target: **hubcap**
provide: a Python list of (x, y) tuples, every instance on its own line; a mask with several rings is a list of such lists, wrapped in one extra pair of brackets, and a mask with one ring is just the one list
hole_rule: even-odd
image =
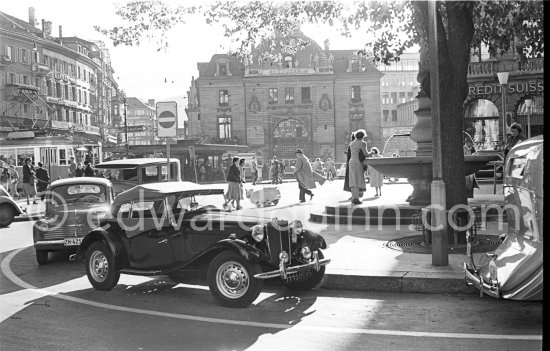
[(92, 253), (89, 263), (90, 272), (94, 280), (98, 282), (102, 282), (105, 280), (108, 273), (109, 266), (107, 258), (103, 252), (99, 251), (96, 251)]
[(242, 297), (247, 291), (249, 287), (250, 279), (247, 270), (240, 263), (233, 261), (228, 261), (219, 267), (217, 271), (216, 278), (217, 285), (221, 293), (228, 298), (234, 299)]

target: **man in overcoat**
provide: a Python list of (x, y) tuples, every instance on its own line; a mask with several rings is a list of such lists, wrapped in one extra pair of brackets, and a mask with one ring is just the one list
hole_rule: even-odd
[(305, 202), (305, 194), (308, 194), (310, 197), (310, 202), (314, 195), (310, 189), (312, 189), (316, 187), (312, 169), (309, 159), (304, 155), (302, 149), (297, 149), (295, 154), (297, 159), (296, 162), (294, 173), (298, 183), (300, 192), (299, 195), (299, 199), (300, 203)]

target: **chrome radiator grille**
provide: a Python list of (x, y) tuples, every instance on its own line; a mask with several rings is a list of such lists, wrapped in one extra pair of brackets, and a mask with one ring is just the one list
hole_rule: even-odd
[(82, 237), (86, 235), (91, 229), (87, 224), (83, 224), (64, 225), (53, 228), (47, 231), (43, 232), (43, 236), (45, 240), (51, 240), (68, 238), (77, 236)]
[(268, 223), (267, 228), (267, 241), (269, 248), (269, 254), (273, 263), (279, 263), (279, 255), (283, 250), (289, 254), (289, 260), (288, 264), (292, 263), (291, 262), (291, 256), (290, 258), (291, 250), (291, 239), (289, 230), (279, 230)]

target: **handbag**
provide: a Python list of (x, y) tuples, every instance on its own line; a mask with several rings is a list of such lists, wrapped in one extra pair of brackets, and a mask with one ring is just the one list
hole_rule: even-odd
[(360, 162), (363, 163), (363, 168), (365, 171), (369, 168), (368, 167), (364, 162), (367, 157), (363, 154), (363, 150), (361, 148), (359, 151), (358, 149), (358, 154)]

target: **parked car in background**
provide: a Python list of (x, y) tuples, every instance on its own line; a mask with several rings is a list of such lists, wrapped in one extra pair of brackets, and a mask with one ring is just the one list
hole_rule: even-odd
[(324, 258), (321, 249), (326, 248), (326, 243), (320, 235), (303, 228), (299, 222), (243, 216), (223, 209), (225, 189), (183, 181), (140, 185), (118, 195), (112, 206), (112, 214), (102, 222), (102, 227), (94, 230), (85, 237), (74, 259), (83, 260), (89, 281), (97, 290), (109, 290), (116, 286), (121, 273), (150, 276), (167, 274), (171, 277), (177, 277), (179, 271), (191, 269), (205, 272), (212, 296), (221, 304), (230, 307), (247, 307), (259, 296), (265, 279), (279, 278), (283, 284), (292, 289), (311, 289), (320, 283), (329, 260)]
[(51, 183), (46, 193), (45, 202), (45, 216), (34, 223), (33, 232), (33, 238), (37, 261), (40, 266), (48, 262), (48, 253), (52, 251), (76, 251), (86, 234), (98, 225), (100, 220), (110, 215), (110, 207), (114, 198), (112, 183), (107, 179), (96, 177), (79, 177), (57, 180)]
[(480, 290), (480, 296), (484, 294), (497, 298), (520, 300), (541, 300), (543, 296), (543, 147), (543, 135), (522, 142), (513, 147), (507, 156), (504, 168), (504, 180), (503, 184), (506, 204), (506, 215), (508, 231), (502, 243), (493, 252), (484, 254), (476, 264), (472, 252), (472, 246), (475, 242), (475, 236), (467, 232), (467, 258), (464, 264), (464, 271), (466, 280), (469, 285), (473, 285)]
[(12, 197), (6, 190), (3, 186), (0, 186), (0, 227), (5, 227), (10, 225), (13, 221), (15, 217), (20, 215), (24, 213), (20, 206), (16, 203)]
[(167, 162), (166, 158), (133, 158), (131, 159), (126, 159), (109, 161), (100, 163), (94, 166), (98, 172), (101, 172), (105, 178), (110, 179), (113, 185), (114, 194), (116, 195), (121, 192), (129, 189), (137, 185), (157, 182), (172, 181), (181, 181), (181, 168), (179, 159), (173, 158), (170, 159), (170, 176), (168, 180), (167, 171)]

